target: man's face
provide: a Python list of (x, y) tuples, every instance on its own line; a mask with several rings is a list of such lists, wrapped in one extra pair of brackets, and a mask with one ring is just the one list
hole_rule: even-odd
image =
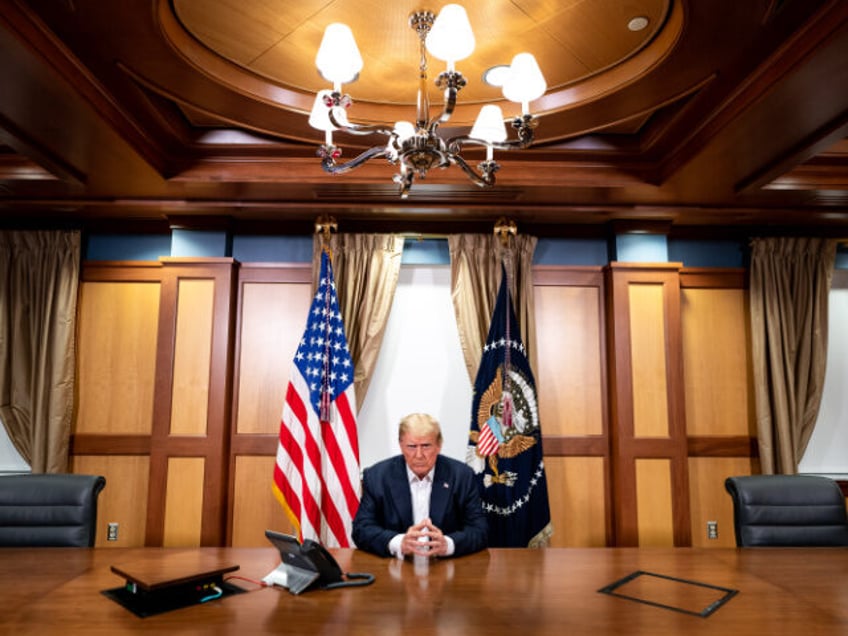
[(434, 466), (442, 444), (437, 443), (437, 435), (433, 433), (421, 436), (409, 432), (404, 434), (400, 440), (400, 448), (407, 464), (412, 472), (419, 478), (423, 478)]

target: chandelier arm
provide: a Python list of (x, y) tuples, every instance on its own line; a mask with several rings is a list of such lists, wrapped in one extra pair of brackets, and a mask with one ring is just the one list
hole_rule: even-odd
[(387, 151), (386, 147), (377, 146), (370, 148), (348, 161), (343, 163), (337, 163), (333, 157), (333, 153), (327, 151), (324, 145), (319, 152), (322, 157), (322, 168), (327, 172), (333, 174), (343, 174), (352, 170), (358, 167), (371, 159), (379, 157), (387, 157)]
[(493, 149), (498, 150), (511, 150), (524, 149), (528, 147), (530, 143), (520, 140), (510, 140), (512, 141), (498, 142), (493, 142), (490, 144)]
[(390, 137), (394, 132), (392, 128), (387, 128), (385, 124), (367, 125), (369, 126), (338, 122), (335, 117), (331, 108), (328, 114), (329, 119), (332, 124), (338, 131), (361, 136), (369, 135), (377, 133), (383, 134)]
[(501, 142), (489, 142), (468, 136), (458, 136), (446, 140), (446, 145), (452, 154), (458, 154), (465, 145), (473, 145), (485, 147), (491, 146), (493, 150), (518, 150), (527, 148), (529, 144), (520, 140), (516, 140)]
[(495, 181), (495, 173), (499, 167), (496, 162), (485, 162), (481, 165), (487, 166), (487, 169), (480, 173), (475, 170), (459, 155), (452, 155), (451, 160), (458, 165), (475, 184), (482, 188), (490, 187), (494, 185)]
[[(469, 136), (470, 135), (462, 135), (449, 138), (445, 140), (445, 144), (451, 154), (459, 154), (462, 150), (463, 146), (468, 145), (487, 147), (490, 144), (484, 140)], [(494, 148), (496, 146), (492, 144)]]
[(400, 172), (393, 177), (393, 179), (399, 186), (399, 193), (402, 199), (408, 198), (409, 192), (414, 180), (414, 172), (410, 170), (406, 163), (400, 160), (399, 165)]
[(454, 87), (447, 87), (444, 92), (444, 106), (442, 112), (436, 117), (431, 120), (428, 125), (428, 131), (432, 134), (434, 134), (437, 127), (442, 123), (448, 122), (452, 116), (456, 105), (458, 89)]
[(492, 149), (499, 150), (509, 150), (524, 149), (530, 146), (533, 142), (535, 137), (534, 130), (537, 125), (537, 119), (531, 115), (525, 115), (515, 119), (512, 124), (518, 135), (517, 139), (500, 142), (489, 142), (466, 135), (453, 137), (446, 140), (446, 145), (452, 153), (459, 153), (463, 145), (470, 144), (474, 145), (491, 146)]

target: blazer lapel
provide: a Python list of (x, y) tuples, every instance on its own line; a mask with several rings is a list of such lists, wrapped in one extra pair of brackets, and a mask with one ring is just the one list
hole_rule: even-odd
[(409, 483), (407, 475), (405, 460), (401, 457), (397, 457), (391, 466), (389, 485), (391, 491), (392, 499), (395, 503), (400, 522), (404, 530), (413, 524), (413, 516), (411, 495)]

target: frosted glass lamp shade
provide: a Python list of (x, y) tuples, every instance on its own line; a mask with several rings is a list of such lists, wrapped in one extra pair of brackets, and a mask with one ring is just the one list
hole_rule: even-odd
[(349, 83), (356, 80), (363, 67), (363, 61), (351, 30), (347, 25), (340, 23), (331, 23), (326, 28), (316, 58), (316, 65), (322, 77), (335, 84)]
[(510, 101), (525, 104), (538, 98), (544, 94), (547, 87), (545, 79), (533, 55), (529, 53), (520, 53), (513, 58), (507, 78), (503, 85), (503, 95)]
[(507, 132), (504, 124), (502, 111), (499, 106), (492, 104), (487, 104), (482, 107), (472, 128), (470, 135), (472, 138), (479, 139), (492, 143), (496, 143), (505, 141), (507, 137)]
[(467, 14), (464, 8), (456, 4), (448, 4), (443, 7), (436, 18), (426, 38), (426, 48), (435, 58), (445, 61), (450, 65), (454, 62), (467, 58), (473, 51), (475, 47), (475, 40)]

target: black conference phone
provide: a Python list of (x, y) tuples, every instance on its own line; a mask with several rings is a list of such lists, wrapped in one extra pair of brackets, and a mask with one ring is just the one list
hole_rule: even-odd
[(363, 586), (374, 582), (374, 576), (366, 573), (343, 573), (335, 559), (320, 543), (307, 539), (300, 543), (296, 537), (266, 529), (265, 535), (279, 551), (282, 563), (280, 567), (284, 569), (286, 576), (286, 586), (292, 594), (297, 594), (315, 587), (326, 590), (342, 587)]

